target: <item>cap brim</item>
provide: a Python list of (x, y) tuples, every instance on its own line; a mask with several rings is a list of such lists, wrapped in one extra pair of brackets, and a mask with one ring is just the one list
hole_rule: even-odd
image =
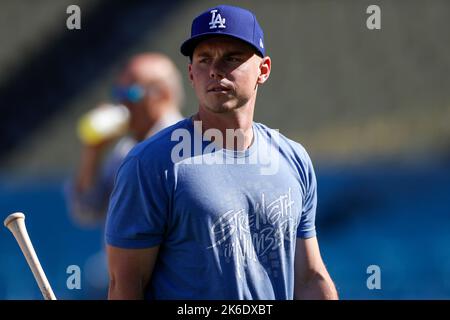
[(245, 39), (238, 36), (232, 34), (228, 34), (224, 32), (210, 32), (206, 33), (200, 34), (191, 38), (187, 40), (181, 45), (180, 49), (181, 53), (185, 56), (192, 56), (194, 50), (197, 45), (202, 41), (208, 38), (216, 36), (226, 36), (234, 38), (242, 41), (246, 43), (256, 50), (256, 52), (263, 56), (263, 53), (252, 43)]

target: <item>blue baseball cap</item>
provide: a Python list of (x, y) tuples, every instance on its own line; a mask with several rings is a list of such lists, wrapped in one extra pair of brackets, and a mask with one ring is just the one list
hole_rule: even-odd
[(253, 46), (261, 56), (265, 56), (264, 39), (263, 31), (258, 22), (255, 15), (251, 11), (238, 7), (226, 5), (220, 5), (209, 9), (198, 16), (193, 20), (191, 30), (191, 37), (182, 44), (180, 50), (183, 55), (188, 56), (192, 56), (194, 50), (198, 43), (208, 37), (220, 35), (229, 36), (243, 41)]

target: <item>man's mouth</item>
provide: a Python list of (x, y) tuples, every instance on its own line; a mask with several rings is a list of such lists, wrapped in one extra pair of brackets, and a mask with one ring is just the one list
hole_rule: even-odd
[(209, 90), (206, 91), (211, 92), (227, 92), (231, 90), (231, 89), (225, 86), (219, 85), (215, 85), (217, 86), (213, 86), (207, 89)]

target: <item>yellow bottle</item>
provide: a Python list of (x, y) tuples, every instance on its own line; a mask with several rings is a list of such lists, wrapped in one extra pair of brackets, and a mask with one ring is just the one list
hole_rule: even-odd
[(96, 145), (104, 141), (118, 137), (126, 133), (128, 127), (130, 115), (128, 110), (124, 105), (103, 104), (98, 107), (91, 110), (81, 117), (78, 123), (77, 130), (80, 140), (87, 145)]

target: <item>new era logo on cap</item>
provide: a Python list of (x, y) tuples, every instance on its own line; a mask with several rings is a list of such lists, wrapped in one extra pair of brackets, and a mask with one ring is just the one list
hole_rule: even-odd
[(263, 31), (258, 22), (254, 14), (248, 10), (238, 7), (223, 5), (208, 9), (193, 20), (191, 30), (191, 37), (183, 43), (180, 49), (181, 53), (186, 56), (191, 56), (198, 43), (208, 37), (216, 35), (223, 35), (233, 37), (243, 41), (254, 47), (259, 55), (265, 56), (264, 39)]

